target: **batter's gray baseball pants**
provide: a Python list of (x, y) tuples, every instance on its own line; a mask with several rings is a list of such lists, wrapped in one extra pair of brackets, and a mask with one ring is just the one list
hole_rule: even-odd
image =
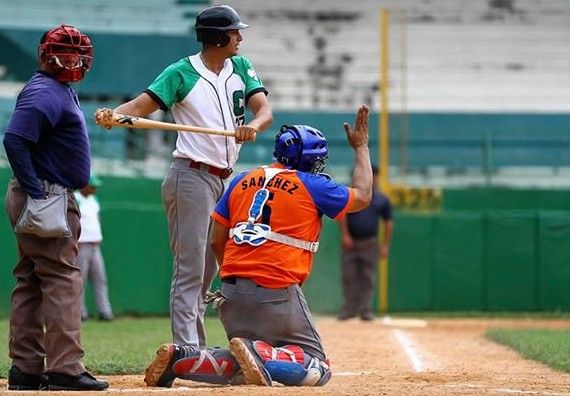
[(206, 338), (203, 320), (206, 307), (203, 299), (219, 269), (210, 245), (210, 234), (212, 226), (211, 214), (225, 187), (223, 180), (204, 171), (189, 168), (187, 160), (176, 158), (165, 176), (162, 186), (162, 196), (168, 223), (171, 248), (173, 255), (173, 272), (170, 295), (170, 311), (173, 342), (178, 345), (205, 348)]

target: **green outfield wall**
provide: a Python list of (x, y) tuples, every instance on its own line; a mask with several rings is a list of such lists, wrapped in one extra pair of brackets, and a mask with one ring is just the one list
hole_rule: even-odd
[(568, 290), (570, 279), (570, 211), (529, 210), (514, 210), (448, 211), (431, 215), (397, 213), (395, 220), (396, 228), (390, 260), (388, 305), (391, 311), (439, 310), (450, 311), (454, 310), (499, 311), (570, 310), (570, 294)]
[[(444, 190), (444, 211), (426, 214), (402, 212), (395, 213), (395, 231), (389, 263), (388, 307), (390, 311), (453, 310), (499, 311), (570, 310), (570, 247), (570, 191), (550, 191), (491, 189)], [(102, 248), (107, 264), (111, 302), (117, 314), (167, 314), (172, 266), (165, 219), (160, 199), (160, 180), (113, 178), (103, 178), (104, 184), (99, 193), (102, 210), (102, 222), (105, 239)], [(341, 305), (339, 230), (333, 221), (325, 220), (321, 241), (321, 248), (315, 259), (311, 278), (304, 287), (311, 307), (315, 312), (336, 313)], [(8, 315), (10, 293), (14, 283), (11, 272), (16, 260), (16, 246), (4, 209), (0, 213), (0, 316)], [(0, 169), (0, 186), (4, 192), (10, 175), (9, 169)]]

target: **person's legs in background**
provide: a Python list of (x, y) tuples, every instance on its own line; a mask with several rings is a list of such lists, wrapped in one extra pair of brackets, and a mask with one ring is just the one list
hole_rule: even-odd
[(100, 248), (100, 244), (91, 244), (90, 249), (92, 250), (90, 256), (91, 260), (89, 277), (93, 288), (96, 306), (99, 314), (99, 319), (105, 321), (112, 321), (114, 317), (109, 298), (107, 277), (104, 260)]
[(341, 257), (341, 272), (343, 296), (344, 299), (342, 308), (338, 316), (338, 320), (345, 320), (355, 317), (358, 313), (358, 302), (357, 300), (359, 295), (358, 274), (358, 266), (359, 258), (358, 251), (354, 249), (347, 251), (343, 251)]
[(376, 272), (378, 257), (378, 244), (376, 238), (359, 241), (358, 243), (358, 247), (360, 254), (360, 259), (358, 265), (358, 289), (359, 299), (358, 312), (362, 320), (369, 321), (374, 319), (374, 315), (372, 307)]
[(82, 293), (81, 320), (84, 321), (88, 319), (88, 311), (86, 303), (86, 290), (88, 286), (90, 256), (89, 257), (90, 252), (86, 244), (80, 243), (78, 244), (79, 250), (77, 260), (77, 264), (81, 271), (83, 284)]

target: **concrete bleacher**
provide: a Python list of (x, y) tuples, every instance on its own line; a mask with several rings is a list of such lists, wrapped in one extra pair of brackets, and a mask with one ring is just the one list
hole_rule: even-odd
[[(277, 109), (345, 110), (363, 102), (379, 108), (379, 9), (386, 8), (391, 12), (389, 98), (390, 109), (396, 111), (524, 111), (561, 112), (570, 110), (570, 55), (567, 50), (570, 39), (570, 3), (565, 0), (362, 0), (316, 1), (294, 0), (227, 0), (252, 27), (244, 31), (243, 53), (251, 58), (272, 95), (272, 105)], [(0, 29), (45, 29), (63, 21), (76, 24), (87, 31), (108, 33), (176, 35), (192, 33), (195, 13), (211, 2), (204, 0), (122, 0), (98, 0), (70, 3), (63, 0), (28, 0), (25, 7), (11, 0), (0, 0)]]
[[(242, 53), (251, 59), (270, 93), (270, 101), (275, 113), (273, 132), (283, 123), (313, 123), (327, 133), (331, 147), (331, 164), (350, 167), (353, 153), (347, 148), (340, 125), (360, 103), (370, 104), (373, 111), (371, 122), (371, 149), (377, 149), (377, 111), (379, 107), (379, 9), (384, 6), (391, 12), (389, 98), (393, 174), (401, 164), (400, 142), (406, 140), (407, 169), (416, 174), (416, 183), (458, 183), (466, 178), (483, 184), (490, 173), (503, 183), (527, 183), (532, 179), (546, 178), (545, 184), (562, 185), (570, 165), (570, 51), (570, 0), (556, 0), (321, 0), (227, 0), (252, 27), (243, 31)], [(146, 48), (154, 54), (164, 41), (149, 41), (141, 34), (187, 35), (194, 22), (183, 15), (203, 7), (207, 1), (180, 0), (176, 1), (126, 0), (116, 5), (108, 0), (94, 0), (74, 4), (74, 19), (65, 20), (93, 32), (137, 35), (144, 45), (142, 56), (151, 64)], [(30, 0), (25, 7), (0, 0), (0, 29), (12, 27), (47, 28), (72, 16), (69, 3), (61, 0)], [(93, 152), (113, 165), (108, 172), (134, 172), (123, 163), (126, 156), (124, 132), (110, 134), (90, 124)], [(124, 90), (130, 93), (145, 86), (159, 68), (135, 83), (143, 71), (130, 72), (125, 62), (115, 71), (117, 60), (104, 51), (100, 40), (97, 68), (112, 67), (105, 80), (116, 88), (122, 80), (132, 84)], [(271, 157), (272, 131), (261, 135), (253, 148), (244, 147), (240, 161), (258, 163)], [(94, 70), (86, 84), (102, 86)], [(95, 105), (82, 103), (90, 119)], [(161, 173), (161, 167), (150, 161), (146, 166)], [(172, 58), (171, 54), (154, 57), (167, 60)]]
[(63, 22), (75, 25), (86, 31), (93, 32), (122, 33), (132, 33), (182, 34), (191, 32), (194, 24), (194, 15), (201, 9), (208, 5), (211, 1), (205, 0), (180, 1), (172, 0), (157, 1), (153, 0), (97, 0), (70, 2), (63, 0), (27, 0), (23, 3), (9, 0), (0, 0), (0, 28), (11, 28), (40, 30), (47, 29)]
[(570, 3), (563, 0), (440, 0), (424, 1), (408, 0), (314, 1), (309, 4), (302, 0), (229, 0), (252, 27), (244, 33), (243, 52), (250, 57), (271, 91), (277, 93), (273, 104), (278, 108), (340, 109), (353, 107), (363, 101), (378, 107), (379, 53), (379, 11), (382, 6), (391, 11), (389, 99), (392, 108), (397, 110), (404, 106), (406, 111), (534, 111), (557, 112), (570, 110), (570, 55), (567, 50), (570, 39)]

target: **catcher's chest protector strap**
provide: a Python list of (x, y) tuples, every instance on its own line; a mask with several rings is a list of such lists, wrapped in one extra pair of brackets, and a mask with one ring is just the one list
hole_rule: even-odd
[(272, 231), (270, 225), (256, 222), (261, 215), (270, 193), (266, 188), (271, 179), (281, 172), (293, 172), (287, 169), (263, 167), (265, 175), (265, 180), (263, 186), (254, 195), (248, 214), (248, 218), (247, 222), (238, 222), (234, 228), (230, 229), (229, 235), (237, 245), (245, 243), (255, 246), (259, 246), (269, 240), (306, 250), (314, 253), (318, 251), (319, 242), (308, 241), (292, 237)]

